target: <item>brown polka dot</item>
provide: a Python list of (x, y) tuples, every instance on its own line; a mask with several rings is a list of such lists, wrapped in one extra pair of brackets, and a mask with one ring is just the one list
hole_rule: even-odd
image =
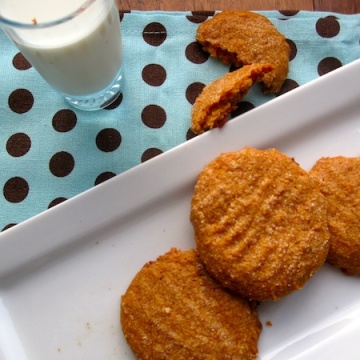
[(144, 108), (141, 114), (142, 122), (147, 126), (150, 128), (160, 128), (165, 124), (166, 120), (166, 113), (164, 109), (158, 105), (150, 104)]
[(1, 231), (4, 231), (11, 228), (16, 225), (18, 224), (16, 223), (9, 223), (11, 224), (7, 224), (6, 227), (5, 225)]
[(318, 65), (318, 74), (321, 76), (326, 74), (342, 66), (342, 63), (337, 58), (333, 57), (328, 57), (321, 60)]
[(287, 16), (293, 16), (299, 13), (299, 10), (281, 10), (279, 11), (282, 15)]
[(103, 103), (101, 104), (101, 108), (104, 109), (109, 107), (118, 99), (121, 94), (122, 94), (120, 88), (118, 92), (117, 92), (107, 100)]
[(118, 130), (117, 130), (113, 128), (107, 128), (102, 130), (97, 134), (96, 139), (96, 144), (99, 150), (103, 151), (104, 152), (110, 152), (114, 151), (120, 146), (122, 138), (121, 135)]
[(255, 108), (255, 106), (251, 103), (247, 101), (241, 101), (241, 102), (237, 104), (237, 108), (235, 111), (231, 112), (231, 118), (233, 118), (240, 115), (245, 113), (250, 110)]
[(142, 77), (145, 82), (149, 85), (154, 86), (160, 86), (165, 82), (167, 74), (166, 75), (166, 71), (161, 65), (155, 64), (150, 64), (146, 66), (145, 66), (142, 72)]
[(34, 98), (32, 94), (29, 90), (25, 89), (17, 89), (12, 92), (9, 97), (8, 102), (9, 107), (13, 112), (21, 114), (24, 113), (28, 112), (32, 107), (34, 103)]
[(186, 140), (189, 140), (196, 137), (197, 136), (199, 135), (195, 133), (189, 128), (186, 134)]
[(104, 182), (116, 176), (116, 174), (112, 172), (103, 172), (105, 173), (101, 173), (96, 179), (94, 185), (99, 185), (99, 184)]
[(163, 151), (157, 148), (150, 148), (146, 150), (145, 150), (141, 157), (141, 162), (144, 162), (159, 155), (163, 153)]
[(112, 110), (118, 107), (119, 107), (122, 102), (123, 98), (123, 94), (121, 92), (115, 101), (114, 101), (110, 104), (103, 108), (106, 110)]
[(155, 46), (160, 46), (166, 39), (167, 35), (166, 28), (161, 23), (155, 22), (149, 23), (151, 24), (146, 25), (143, 31), (143, 37), (144, 41), (150, 45)]
[(291, 39), (286, 39), (287, 42), (290, 48), (290, 52), (289, 59), (291, 61), (296, 57), (297, 53), (297, 47), (294, 41), (290, 40)]
[(207, 61), (209, 57), (209, 53), (205, 52), (202, 47), (198, 42), (192, 42), (186, 47), (185, 54), (187, 59), (191, 62), (197, 64), (201, 64)]
[(6, 149), (9, 154), (10, 155), (14, 157), (20, 157), (26, 154), (30, 149), (31, 145), (31, 141), (30, 137), (26, 134), (22, 133), (16, 133), (11, 136), (8, 140), (6, 144)]
[(124, 17), (125, 14), (130, 13), (131, 13), (131, 10), (119, 10), (119, 17), (120, 21), (122, 21)]
[(56, 198), (49, 203), (48, 208), (49, 209), (67, 200), (67, 198), (63, 197), (60, 197)]
[(284, 94), (300, 86), (299, 85), (296, 81), (295, 81), (291, 79), (286, 79), (282, 87), (282, 88), (278, 94), (275, 95), (278, 96), (279, 96)]
[(53, 116), (52, 123), (54, 129), (59, 132), (67, 132), (71, 130), (76, 126), (77, 121), (77, 117), (75, 113), (75, 112), (69, 109), (64, 109), (60, 110)]
[(214, 11), (192, 11), (192, 15), (188, 16), (187, 17), (188, 20), (194, 23), (201, 23), (207, 20), (208, 18), (208, 17), (216, 15)]
[(72, 171), (75, 165), (75, 161), (73, 157), (70, 153), (63, 151), (62, 151), (53, 155), (49, 163), (49, 168), (52, 174), (57, 177), (64, 177), (69, 175)]
[(240, 68), (236, 66), (232, 63), (229, 68), (229, 72), (232, 72)]
[(196, 82), (189, 85), (186, 90), (186, 98), (190, 104), (194, 104), (196, 99), (199, 95), (205, 86), (205, 84), (198, 82)]
[(29, 191), (29, 187), (28, 182), (24, 179), (20, 177), (13, 177), (6, 182), (3, 189), (3, 194), (6, 200), (12, 203), (18, 203), (24, 200), (27, 196)]
[(326, 38), (331, 38), (337, 36), (340, 31), (340, 25), (337, 18), (334, 16), (326, 16), (328, 17), (318, 19), (316, 23), (316, 30), (319, 36)]
[(12, 62), (14, 67), (19, 70), (27, 70), (32, 67), (32, 66), (24, 56), (19, 51), (14, 57)]

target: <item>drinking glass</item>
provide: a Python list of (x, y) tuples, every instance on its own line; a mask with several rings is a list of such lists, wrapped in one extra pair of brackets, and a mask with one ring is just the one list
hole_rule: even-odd
[(20, 2), (20, 0), (0, 0), (0, 25), (4, 31), (14, 43), (29, 62), (46, 81), (53, 88), (63, 95), (68, 102), (74, 107), (85, 110), (97, 110), (105, 107), (113, 102), (121, 94), (122, 74), (122, 41), (120, 25), (119, 12), (113, 0), (27, 0)]

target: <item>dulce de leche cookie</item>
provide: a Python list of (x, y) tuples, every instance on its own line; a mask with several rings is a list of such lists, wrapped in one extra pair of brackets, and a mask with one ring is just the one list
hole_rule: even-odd
[(287, 77), (289, 69), (289, 62), (290, 48), (285, 38), (267, 18), (259, 14), (247, 11), (223, 11), (200, 25), (197, 30), (196, 39), (211, 56), (221, 59), (225, 64), (232, 63), (237, 67), (257, 63), (269, 63), (275, 66), (273, 70), (264, 76), (263, 82), (263, 92), (278, 93)]
[(206, 166), (198, 177), (191, 204), (191, 219), (194, 229), (198, 253), (210, 274), (224, 286), (250, 299), (259, 301), (276, 300), (302, 288), (324, 263), (329, 250), (329, 237), (326, 200), (320, 191), (317, 179), (313, 178), (292, 159), (275, 149), (263, 150), (245, 148), (240, 151), (221, 154)]
[(194, 133), (198, 134), (210, 129), (223, 126), (226, 122), (231, 112), (237, 108), (237, 104), (241, 101), (255, 83), (261, 81), (268, 72), (272, 71), (273, 67), (271, 64), (252, 64), (228, 73), (205, 86), (202, 91), (196, 99), (192, 108), (191, 119), (191, 129)]
[(220, 284), (210, 277), (201, 263), (195, 250), (182, 251), (176, 249), (172, 249), (154, 261), (145, 264), (135, 277), (126, 292), (122, 297), (121, 306), (121, 324), (126, 340), (137, 357), (144, 360), (161, 360), (166, 359), (187, 360), (191, 359), (204, 360), (214, 359), (235, 360), (255, 360), (258, 352), (257, 344), (261, 328), (255, 305), (251, 305), (248, 301), (230, 293), (222, 288)]

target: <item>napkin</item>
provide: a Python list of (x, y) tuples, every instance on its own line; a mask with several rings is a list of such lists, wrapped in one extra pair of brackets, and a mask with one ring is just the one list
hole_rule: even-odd
[[(123, 92), (116, 102), (106, 109), (95, 112), (86, 112), (71, 108), (62, 97), (48, 86), (4, 34), (0, 32), (0, 82), (1, 162), (0, 185), (2, 190), (0, 198), (0, 230), (5, 230), (68, 199), (105, 181), (164, 152), (192, 138), (193, 134), (189, 131), (191, 107), (203, 86), (229, 71), (229, 67), (204, 53), (194, 39), (198, 25), (212, 16), (215, 12), (148, 12), (132, 11), (120, 14), (124, 51), (124, 70)], [(360, 14), (346, 15), (333, 13), (298, 11), (262, 11), (285, 36), (291, 48), (290, 72), (280, 95), (326, 74), (360, 57)], [(238, 115), (273, 99), (276, 95), (264, 95), (256, 85), (239, 105), (239, 109), (231, 115)], [(147, 181), (143, 178), (143, 186), (148, 187)], [(158, 174), (160, 178), (168, 174)]]

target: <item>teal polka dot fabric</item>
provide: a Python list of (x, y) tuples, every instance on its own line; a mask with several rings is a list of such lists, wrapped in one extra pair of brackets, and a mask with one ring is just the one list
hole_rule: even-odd
[[(123, 93), (116, 101), (105, 109), (97, 112), (85, 112), (71, 108), (60, 95), (50, 88), (4, 34), (0, 32), (0, 120), (1, 124), (0, 139), (0, 184), (2, 191), (0, 198), (0, 230), (5, 230), (117, 175), (193, 138), (194, 134), (189, 130), (191, 107), (204, 86), (232, 69), (203, 51), (194, 38), (199, 24), (213, 16), (215, 12), (146, 12), (132, 11), (118, 14), (122, 28), (124, 48), (124, 74)], [(291, 49), (290, 62), (290, 72), (279, 96), (355, 60), (360, 58), (360, 15), (347, 15), (328, 13), (297, 11), (262, 11), (286, 37)], [(264, 95), (258, 86), (254, 86), (230, 117), (234, 117), (272, 100), (276, 95)], [(142, 186), (147, 187), (145, 178)]]

